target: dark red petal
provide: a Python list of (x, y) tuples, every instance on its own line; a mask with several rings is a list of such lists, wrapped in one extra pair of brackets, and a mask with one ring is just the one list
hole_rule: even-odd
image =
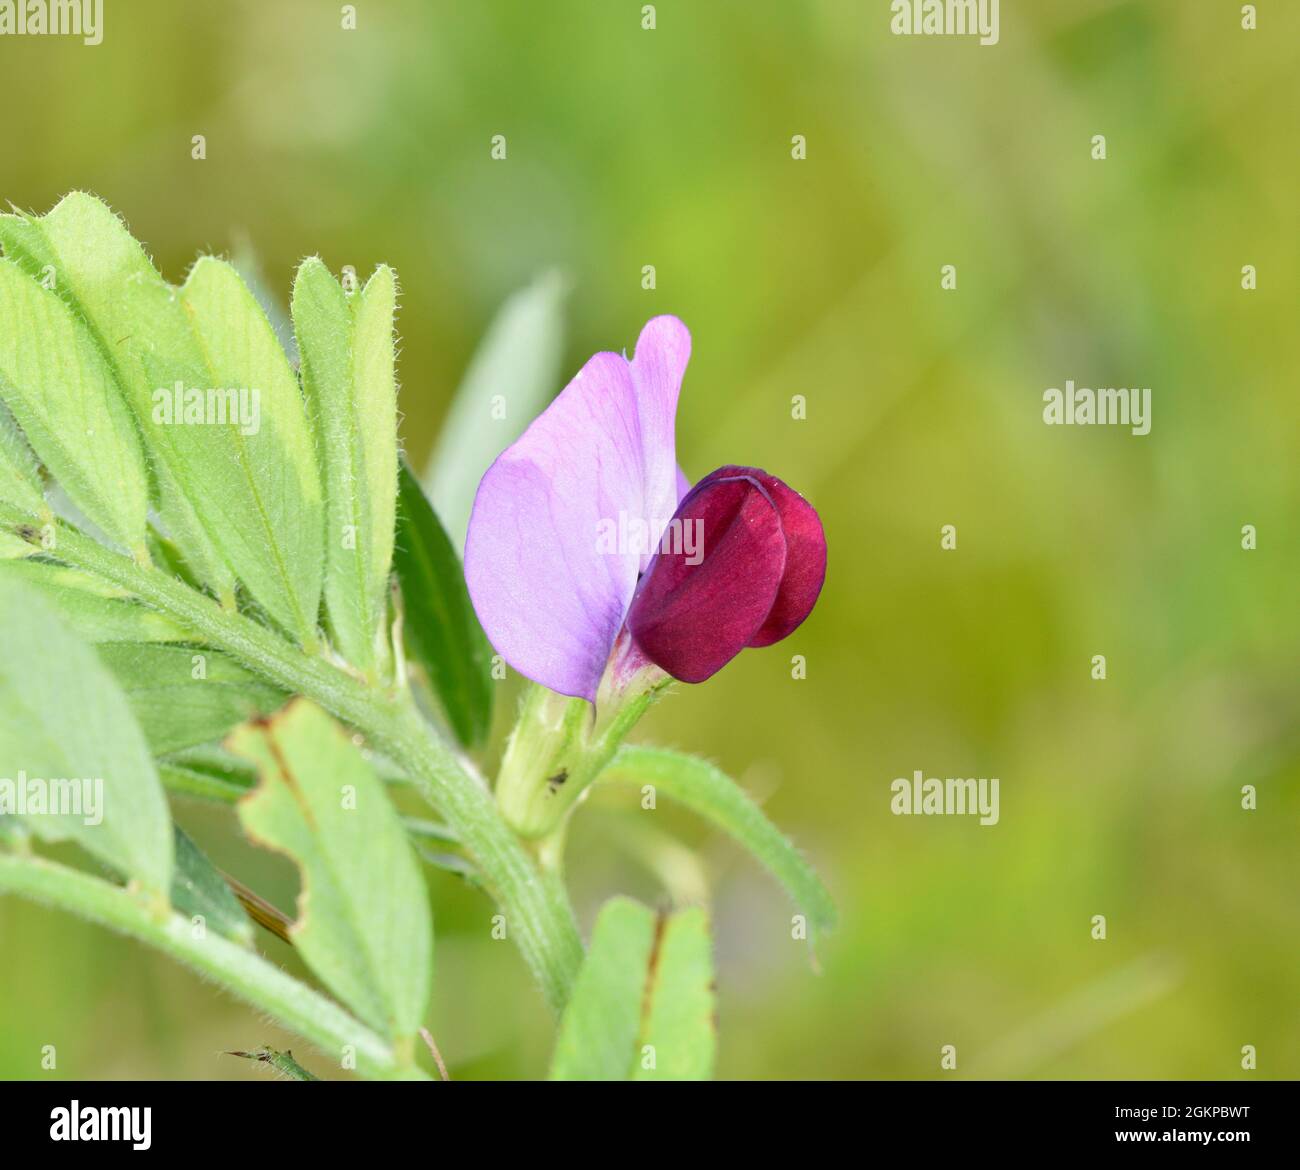
[(717, 477), (747, 476), (761, 484), (776, 508), (780, 517), (787, 544), (784, 575), (771, 611), (748, 645), (755, 648), (770, 645), (788, 636), (808, 617), (817, 600), (825, 580), (827, 560), (826, 540), (818, 514), (807, 500), (777, 477), (757, 468), (729, 465), (712, 472), (701, 484)]
[(786, 557), (784, 574), (772, 610), (748, 645), (752, 647), (767, 646), (788, 636), (809, 616), (819, 596), (826, 576), (827, 548), (824, 531), (818, 513), (806, 499), (775, 476), (754, 472), (755, 477), (765, 487), (779, 514), (786, 539)]
[[(646, 656), (675, 678), (692, 683), (704, 681), (724, 666), (757, 635), (775, 604), (785, 568), (786, 542), (776, 504), (762, 485), (743, 468), (733, 475), (722, 470), (703, 479), (683, 499), (664, 540), (639, 584), (627, 618), (628, 629)], [(697, 564), (689, 564), (693, 549), (701, 554)], [(700, 539), (693, 547), (689, 538), (696, 533)]]

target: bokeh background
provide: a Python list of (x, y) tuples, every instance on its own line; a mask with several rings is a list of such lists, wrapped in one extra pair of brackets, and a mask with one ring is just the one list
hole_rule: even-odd
[[(404, 440), (417, 464), (427, 454), (475, 348), (508, 295), (554, 267), (566, 275), (564, 377), (597, 349), (630, 347), (646, 317), (674, 311), (695, 335), (679, 420), (679, 455), (692, 477), (731, 461), (767, 466), (814, 500), (830, 533), (830, 580), (816, 613), (789, 643), (744, 655), (706, 686), (679, 688), (637, 735), (709, 755), (748, 786), (823, 869), (844, 917), (813, 970), (782, 893), (733, 846), (665, 809), (651, 837), (624, 797), (600, 796), (579, 813), (569, 872), (584, 921), (617, 889), (654, 900), (707, 883), (718, 935), (722, 1075), (733, 1077), (1300, 1077), (1299, 767), (1300, 351), (1296, 328), (1300, 5), (1263, 0), (1255, 33), (1229, 0), (1005, 0), (999, 42), (891, 36), (886, 0), (659, 0), (653, 32), (632, 0), (357, 0), (358, 29), (345, 32), (334, 0), (106, 0), (104, 44), (0, 37), (0, 99), (6, 112), (0, 198), (41, 211), (71, 187), (93, 190), (117, 207), (174, 281), (201, 251), (255, 251), (269, 287), (283, 300), (299, 258), (319, 251), (334, 268), (389, 262), (400, 272)], [(0, 1077), (260, 1077), (223, 1050), (299, 1044), (169, 961), (75, 919), (0, 901)], [(513, 948), (488, 938), (488, 903), (446, 875), (431, 873), (437, 933), (433, 1029), (456, 1077), (536, 1076), (545, 1072), (551, 1026)], [(912, 772), (1001, 778), (1001, 823), (891, 816), (889, 783)], [(1152, 387), (1153, 430), (1045, 427), (1040, 395), (1064, 382)], [(227, 813), (184, 804), (177, 815), (221, 865), (291, 906), (293, 870), (239, 843)], [(943, 1044), (957, 1045), (958, 1071), (939, 1073)], [(58, 1045), (58, 1073), (39, 1070), (44, 1044)], [(1244, 1044), (1258, 1046), (1258, 1072), (1240, 1069)], [(1257, 265), (1258, 290), (1241, 289), (1241, 265)], [(943, 524), (957, 525), (958, 549), (940, 550)], [(957, 290), (939, 288), (943, 264), (957, 265)], [(1241, 525), (1257, 526), (1258, 549), (1241, 549)], [(492, 135), (507, 136), (507, 160), (490, 159)], [(1092, 655), (1107, 656), (1108, 679), (1091, 679)], [(1106, 135), (1108, 159), (1092, 160), (1092, 135)], [(1258, 810), (1240, 808), (1244, 784), (1257, 787)], [(1090, 937), (1094, 914), (1107, 915), (1108, 939)], [(191, 159), (192, 135), (206, 135), (207, 159)]]

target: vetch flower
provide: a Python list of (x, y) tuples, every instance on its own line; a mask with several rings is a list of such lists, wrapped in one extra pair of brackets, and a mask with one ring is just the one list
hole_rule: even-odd
[(676, 463), (674, 427), (678, 395), (690, 351), (689, 333), (675, 317), (658, 317), (644, 327), (631, 360), (613, 353), (598, 353), (483, 476), (472, 511), (464, 556), (470, 597), (488, 637), (509, 664), (534, 681), (506, 749), (496, 786), (497, 803), (508, 822), (524, 837), (549, 836), (612, 757), (625, 735), (671, 679), (703, 682), (747, 646), (766, 646), (790, 634), (810, 613), (824, 581), (827, 546), (813, 506), (775, 477), (752, 467), (724, 466), (691, 487)]
[(827, 545), (813, 506), (773, 475), (751, 467), (723, 466), (691, 488), (675, 462), (675, 417), (681, 382), (690, 354), (690, 335), (678, 319), (666, 316), (650, 320), (639, 336), (632, 359), (613, 353), (595, 354), (553, 402), (485, 473), (474, 501), (465, 552), (465, 569), (471, 600), (489, 638), (511, 667), (554, 692), (595, 702), (610, 664), (624, 677), (651, 663), (680, 681), (701, 682), (747, 647), (766, 646), (787, 636), (809, 615), (824, 581)]

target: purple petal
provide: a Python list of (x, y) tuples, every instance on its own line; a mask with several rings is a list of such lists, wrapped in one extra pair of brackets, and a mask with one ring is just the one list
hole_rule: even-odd
[[(691, 337), (684, 324), (674, 316), (660, 316), (649, 320), (639, 335), (630, 366), (636, 389), (635, 403), (643, 454), (643, 519), (653, 526), (651, 549), (657, 542), (662, 529), (675, 513), (682, 494), (680, 487), (683, 476), (676, 462), (675, 443), (675, 424), (679, 392), (691, 351)], [(639, 569), (644, 571), (654, 553), (647, 550), (641, 557)]]
[(676, 509), (677, 491), (674, 426), (680, 381), (690, 353), (690, 334), (676, 318), (662, 317), (649, 321), (638, 340), (632, 362), (614, 353), (595, 354), (542, 415), (488, 469), (479, 486), (471, 516), (465, 551), (466, 578), (475, 610), (491, 642), (515, 670), (555, 691), (592, 700), (649, 552), (637, 546), (602, 544), (602, 532), (622, 522), (651, 526), (651, 538)]
[(754, 639), (775, 603), (785, 570), (786, 542), (777, 508), (760, 482), (742, 469), (725, 469), (707, 476), (686, 496), (665, 539), (674, 543), (660, 550), (639, 585), (628, 618), (629, 631), (644, 654), (673, 677), (691, 683), (705, 681)]

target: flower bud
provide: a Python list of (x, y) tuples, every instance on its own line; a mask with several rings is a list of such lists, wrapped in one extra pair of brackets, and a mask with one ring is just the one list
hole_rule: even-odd
[(820, 520), (811, 505), (782, 481), (756, 468), (728, 466), (711, 473), (686, 494), (639, 584), (629, 610), (627, 626), (641, 651), (655, 664), (680, 681), (695, 683), (709, 678), (747, 646), (762, 647), (785, 638), (807, 618), (821, 590), (826, 570), (826, 543)]

